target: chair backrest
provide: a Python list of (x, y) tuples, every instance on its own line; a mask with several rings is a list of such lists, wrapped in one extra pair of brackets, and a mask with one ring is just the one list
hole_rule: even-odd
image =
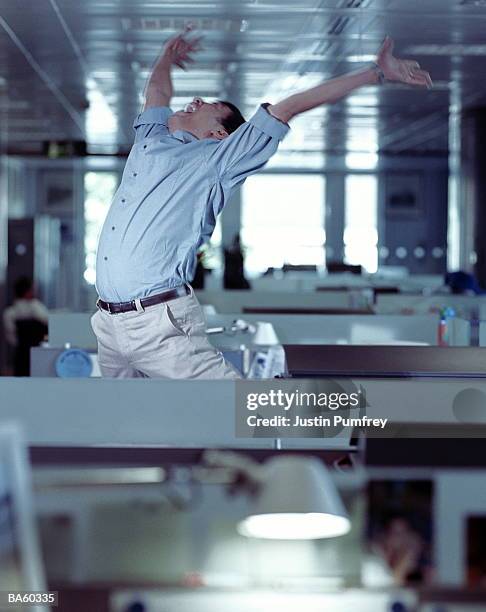
[(46, 324), (36, 319), (28, 318), (30, 319), (20, 319), (16, 321), (17, 341), (19, 346), (28, 347), (38, 346), (42, 342), (48, 331), (48, 328)]

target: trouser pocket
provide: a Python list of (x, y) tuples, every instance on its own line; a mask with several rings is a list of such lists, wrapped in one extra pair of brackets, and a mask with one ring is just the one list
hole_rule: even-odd
[(196, 298), (191, 295), (175, 300), (166, 303), (166, 315), (169, 322), (173, 329), (180, 335), (190, 336), (197, 335), (205, 335), (206, 323), (204, 314)]
[(172, 311), (168, 302), (163, 305), (162, 313), (164, 321), (167, 325), (169, 329), (173, 331), (172, 335), (176, 335), (183, 336), (187, 335), (185, 328), (185, 312), (182, 316), (180, 315), (178, 316)]

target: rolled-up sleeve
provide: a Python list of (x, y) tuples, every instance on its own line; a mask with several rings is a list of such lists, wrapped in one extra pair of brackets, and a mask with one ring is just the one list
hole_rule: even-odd
[(289, 130), (289, 126), (272, 116), (266, 109), (266, 105), (262, 105), (251, 119), (240, 127), (227, 137), (213, 146), (209, 150), (209, 164), (214, 166), (221, 182), (230, 188), (234, 187), (246, 179), (250, 175), (261, 169), (277, 150), (279, 144)]
[(173, 112), (169, 107), (151, 107), (138, 115), (133, 123), (133, 127), (135, 131), (135, 143), (136, 143), (143, 139), (152, 136), (165, 135), (169, 132), (168, 123), (169, 119)]

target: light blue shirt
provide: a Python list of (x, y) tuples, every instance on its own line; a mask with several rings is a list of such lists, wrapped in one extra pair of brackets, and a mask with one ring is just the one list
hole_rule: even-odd
[(251, 174), (261, 169), (274, 153), (289, 127), (270, 115), (262, 105), (251, 119), (223, 140), (211, 139), (198, 139), (187, 131), (168, 132), (168, 120), (173, 111), (166, 107), (150, 108), (139, 115), (134, 123), (136, 134), (134, 144), (129, 155), (120, 185), (115, 195), (102, 230), (98, 246), (96, 272), (96, 288), (101, 299), (108, 302), (123, 302), (156, 294), (191, 281), (196, 267), (196, 254), (201, 245), (209, 241), (215, 227), (217, 217), (229, 199), (233, 190)]

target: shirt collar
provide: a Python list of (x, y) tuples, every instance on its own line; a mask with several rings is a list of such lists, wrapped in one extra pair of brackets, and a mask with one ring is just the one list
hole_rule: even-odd
[(196, 141), (199, 139), (191, 133), (187, 131), (183, 130), (177, 130), (171, 133), (172, 136), (183, 143), (187, 143)]

